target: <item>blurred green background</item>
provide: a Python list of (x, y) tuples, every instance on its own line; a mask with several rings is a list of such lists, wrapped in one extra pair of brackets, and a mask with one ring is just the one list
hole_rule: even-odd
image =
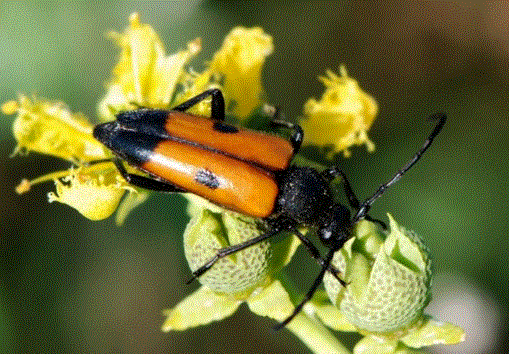
[[(456, 3), (376, 2), (165, 2), (132, 2), (106, 1), (99, 3), (58, 3), (0, 2), (0, 103), (13, 98), (20, 92), (63, 101), (74, 111), (80, 111), (92, 118), (117, 55), (117, 50), (104, 35), (107, 30), (124, 30), (129, 14), (138, 10), (142, 22), (153, 25), (171, 54), (196, 37), (203, 38), (203, 51), (194, 65), (209, 59), (233, 25), (262, 26), (274, 39), (275, 51), (264, 66), (264, 85), (270, 101), (283, 107), (287, 117), (298, 117), (307, 98), (320, 96), (324, 87), (315, 77), (344, 63), (363, 88), (377, 99), (381, 110), (369, 134), (378, 148), (373, 155), (354, 147), (352, 158), (336, 160), (347, 173), (358, 196), (367, 196), (404, 164), (417, 149), (433, 127), (423, 119), (435, 111), (446, 111), (450, 119), (433, 147), (418, 165), (374, 205), (372, 215), (383, 219), (389, 210), (401, 224), (416, 230), (431, 248), (436, 272), (434, 298), (428, 310), (439, 319), (459, 324), (466, 329), (467, 341), (460, 346), (430, 348), (438, 353), (500, 353), (508, 336), (509, 270), (508, 206), (509, 116), (508, 112), (509, 4), (501, 2), (476, 6)], [(68, 166), (64, 163), (32, 154), (26, 158), (8, 159), (15, 145), (10, 128), (13, 116), (1, 116), (0, 173), (2, 192), (0, 198), (0, 353), (241, 353), (308, 352), (305, 346), (287, 331), (272, 332), (272, 321), (253, 315), (244, 307), (228, 320), (181, 333), (161, 333), (161, 310), (174, 305), (197, 287), (184, 285), (190, 274), (183, 253), (181, 237), (186, 223), (185, 202), (180, 196), (155, 195), (132, 214), (121, 229), (111, 220), (91, 222), (64, 205), (47, 203), (46, 193), (54, 188), (49, 183), (18, 197), (13, 190), (20, 180)], [(319, 269), (302, 249), (290, 265), (294, 273), (307, 275), (299, 286), (306, 290)]]

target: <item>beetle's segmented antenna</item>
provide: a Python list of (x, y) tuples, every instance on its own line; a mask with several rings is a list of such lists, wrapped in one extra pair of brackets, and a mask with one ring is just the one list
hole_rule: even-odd
[(366, 216), (371, 206), (387, 189), (389, 187), (395, 183), (418, 161), (426, 150), (430, 147), (434, 139), (441, 131), (445, 123), (447, 118), (445, 113), (436, 113), (427, 118), (430, 120), (439, 120), (434, 129), (428, 137), (423, 145), (404, 167), (399, 170), (389, 181), (379, 187), (377, 191), (369, 198), (363, 202), (355, 215), (353, 219), (354, 223), (362, 218)]

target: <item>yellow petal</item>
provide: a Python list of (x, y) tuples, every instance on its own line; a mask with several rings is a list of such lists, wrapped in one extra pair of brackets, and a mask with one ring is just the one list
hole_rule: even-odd
[(446, 344), (457, 344), (465, 340), (465, 333), (463, 329), (453, 324), (432, 319), (431, 316), (425, 315), (421, 325), (402, 338), (402, 342), (406, 344), (407, 346), (415, 348), (420, 348), (424, 346)]
[(140, 190), (134, 193), (130, 193), (123, 199), (118, 208), (115, 217), (115, 222), (117, 226), (122, 226), (127, 218), (133, 210), (146, 201), (150, 195), (150, 192), (145, 190)]
[(13, 113), (17, 111), (17, 116), (13, 124), (13, 134), (18, 144), (14, 153), (32, 151), (57, 157), (71, 161), (89, 161), (107, 157), (103, 145), (92, 136), (93, 125), (80, 113), (72, 113), (60, 102), (51, 102), (28, 97), (21, 95), (17, 103), (10, 101), (2, 106), (2, 111)]
[(1, 109), (2, 112), (7, 115), (11, 115), (16, 113), (19, 108), (19, 106), (17, 102), (13, 100), (9, 101), (8, 101), (2, 104)]
[(111, 32), (109, 35), (121, 49), (120, 57), (112, 72), (112, 77), (107, 86), (107, 93), (99, 105), (99, 115), (104, 121), (113, 119), (113, 113), (142, 106), (149, 107), (167, 107), (184, 72), (184, 67), (189, 61), (194, 56), (201, 50), (201, 40), (197, 39), (188, 43), (187, 49), (168, 56), (163, 44), (154, 29), (149, 25), (140, 23), (139, 14), (133, 13), (129, 19), (129, 25), (123, 33)]
[[(55, 180), (56, 189), (56, 193), (52, 192), (48, 193), (48, 199), (50, 203), (55, 201), (66, 204), (74, 208), (84, 216), (92, 220), (101, 220), (110, 216), (116, 209), (126, 189), (131, 189), (128, 187), (124, 187), (122, 182), (118, 180), (111, 184), (111, 178), (107, 178), (103, 175), (96, 175), (81, 173), (82, 169), (70, 171), (70, 175), (60, 180)], [(114, 174), (109, 177), (115, 177)]]
[(320, 100), (310, 99), (305, 103), (304, 108), (305, 119), (301, 123), (305, 133), (305, 144), (312, 144), (324, 147), (332, 147), (331, 153), (343, 152), (346, 157), (350, 155), (348, 148), (354, 145), (365, 144), (369, 152), (374, 151), (374, 145), (367, 136), (367, 131), (373, 123), (378, 111), (378, 107), (374, 98), (362, 90), (357, 81), (348, 76), (345, 67), (340, 67), (341, 76), (338, 76), (331, 71), (327, 71), (327, 77), (320, 77), (326, 88)]
[(226, 294), (221, 294), (203, 286), (188, 296), (173, 308), (164, 310), (163, 314), (166, 318), (162, 327), (162, 331), (166, 332), (178, 330), (184, 330), (224, 319), (232, 315), (243, 302), (238, 300), (233, 297)]
[(261, 96), (263, 92), (261, 80), (261, 71), (266, 59), (273, 51), (272, 37), (264, 32), (262, 28), (256, 27), (250, 29), (243, 27), (236, 27), (226, 36), (220, 49), (214, 56), (210, 64), (209, 69), (212, 73), (218, 73), (222, 76), (223, 89), (228, 105), (233, 105), (233, 113), (240, 118), (244, 118), (248, 116), (254, 108), (261, 104)]

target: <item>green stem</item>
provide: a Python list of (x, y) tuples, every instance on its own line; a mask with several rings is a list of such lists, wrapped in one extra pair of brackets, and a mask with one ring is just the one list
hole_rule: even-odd
[[(293, 333), (315, 353), (332, 353), (351, 354), (351, 352), (338, 340), (336, 336), (317, 319), (311, 317), (304, 313), (301, 313), (294, 318), (286, 327)], [(287, 292), (288, 292), (292, 301), (298, 301), (302, 296), (284, 270), (283, 270), (278, 274), (278, 278)]]
[(286, 327), (295, 335), (309, 348), (316, 354), (330, 354), (334, 353), (343, 354), (352, 354), (336, 337), (333, 333), (322, 324), (319, 320), (311, 318), (306, 314), (301, 313), (294, 318)]
[[(333, 353), (342, 354), (351, 354), (351, 351), (346, 348), (331, 331), (327, 328), (316, 318), (312, 314), (306, 313), (306, 305), (303, 310), (285, 327), (295, 335), (309, 348), (316, 354), (329, 354)], [(294, 284), (287, 276), (283, 270), (278, 273), (278, 280), (275, 280), (272, 285), (265, 289), (265, 294), (261, 293), (257, 298), (258, 306), (254, 307), (255, 304), (251, 300), (249, 305), (254, 312), (260, 315), (268, 316), (282, 322), (295, 306), (293, 302), (302, 297), (297, 295)]]

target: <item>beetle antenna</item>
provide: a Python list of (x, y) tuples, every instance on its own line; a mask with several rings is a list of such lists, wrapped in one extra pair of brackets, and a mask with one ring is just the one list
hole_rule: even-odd
[(418, 161), (426, 150), (430, 147), (434, 139), (441, 131), (445, 123), (447, 118), (445, 113), (435, 113), (428, 118), (428, 120), (439, 120), (434, 129), (428, 137), (421, 148), (409, 161), (406, 165), (402, 168), (387, 182), (379, 187), (377, 191), (369, 198), (363, 202), (355, 215), (353, 219), (354, 223), (360, 219), (365, 217), (372, 205), (387, 189), (389, 187), (395, 183)]

